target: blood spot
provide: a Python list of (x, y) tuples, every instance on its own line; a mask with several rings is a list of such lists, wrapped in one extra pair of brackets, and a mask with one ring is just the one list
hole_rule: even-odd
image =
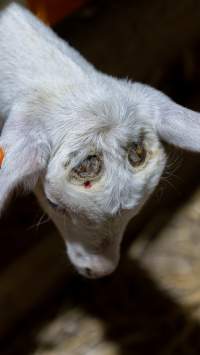
[(91, 182), (90, 181), (86, 181), (84, 184), (84, 187), (87, 188), (91, 188), (92, 186)]

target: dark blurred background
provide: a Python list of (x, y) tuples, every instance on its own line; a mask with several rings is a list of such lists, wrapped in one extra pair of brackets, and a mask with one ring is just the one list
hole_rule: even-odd
[[(1, 241), (0, 274), (0, 355), (26, 355), (30, 354), (39, 355), (142, 355), (146, 354), (159, 355), (200, 355), (200, 349), (200, 205), (200, 157), (196, 154), (187, 153), (166, 145), (166, 150), (169, 158), (166, 170), (157, 189), (143, 210), (128, 226), (122, 248), (122, 260), (118, 270), (111, 277), (96, 281), (88, 281), (83, 279), (74, 272), (66, 259), (63, 242), (55, 229), (38, 205), (34, 196), (15, 197), (12, 203), (0, 221)], [(69, 16), (65, 17), (54, 23), (54, 30), (76, 48), (99, 69), (114, 76), (127, 78), (149, 84), (158, 88), (183, 105), (200, 111), (200, 2), (196, 0), (137, 1), (125, 0), (87, 1)]]

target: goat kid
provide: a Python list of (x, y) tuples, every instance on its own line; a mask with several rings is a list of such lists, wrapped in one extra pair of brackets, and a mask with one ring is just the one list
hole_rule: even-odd
[(0, 144), (5, 154), (0, 171), (0, 214), (14, 188), (19, 185), (34, 191), (43, 208), (51, 217), (66, 242), (66, 247), (69, 258), (79, 273), (90, 278), (102, 277), (113, 272), (119, 262), (121, 241), (128, 221), (136, 215), (157, 185), (166, 163), (166, 156), (160, 139), (185, 149), (193, 151), (200, 151), (200, 115), (175, 103), (165, 95), (149, 86), (134, 82), (114, 78), (99, 72), (76, 51), (32, 15), (29, 11), (18, 5), (12, 4), (0, 13), (0, 123), (1, 131)]

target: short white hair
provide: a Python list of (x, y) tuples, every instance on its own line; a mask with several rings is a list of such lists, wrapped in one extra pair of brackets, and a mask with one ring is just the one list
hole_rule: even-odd
[[(2, 130), (0, 138), (0, 145), (6, 154), (0, 171), (0, 213), (16, 185), (22, 185), (35, 192), (42, 206), (52, 219), (65, 239), (69, 258), (79, 272), (85, 276), (93, 278), (107, 275), (115, 269), (119, 260), (121, 240), (128, 221), (136, 215), (157, 185), (166, 163), (166, 157), (161, 139), (187, 150), (200, 151), (200, 115), (175, 103), (161, 92), (143, 84), (114, 78), (99, 72), (76, 51), (26, 10), (18, 5), (12, 4), (0, 14), (0, 113)], [(87, 175), (85, 171), (87, 164), (96, 164), (96, 176)], [(132, 158), (128, 157), (131, 150)]]

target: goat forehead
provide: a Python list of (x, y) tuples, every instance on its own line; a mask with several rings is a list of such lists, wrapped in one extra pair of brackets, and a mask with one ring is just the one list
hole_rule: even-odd
[(81, 124), (75, 125), (73, 129), (66, 130), (67, 132), (64, 139), (64, 146), (62, 147), (63, 153), (82, 153), (81, 155), (89, 153), (91, 151), (98, 151), (103, 153), (113, 159), (119, 160), (125, 151), (127, 146), (132, 142), (137, 142), (140, 137), (143, 130), (143, 126), (136, 124), (132, 129), (124, 122), (117, 124), (113, 125), (108, 122), (103, 125), (96, 123), (93, 125), (89, 125), (85, 124), (82, 127)]
[[(80, 123), (79, 130), (83, 133), (90, 135), (100, 135), (104, 137), (115, 136), (115, 135), (126, 136), (126, 137), (130, 135), (130, 129), (135, 131), (136, 134), (138, 130), (142, 125), (142, 123), (139, 124), (138, 120), (138, 116), (134, 108), (113, 108), (111, 104), (111, 107), (108, 107), (107, 110), (105, 108), (101, 110), (100, 108), (96, 112), (88, 111), (82, 113), (82, 118)], [(79, 116), (76, 120), (78, 121)]]
[(57, 111), (61, 113), (57, 119), (58, 123), (56, 129), (60, 126), (60, 134), (67, 134), (67, 138), (72, 140), (91, 139), (97, 136), (106, 137), (118, 135), (127, 137), (131, 132), (136, 135), (138, 128), (142, 126), (142, 121), (139, 117), (139, 110), (137, 104), (131, 104), (128, 99), (119, 97), (120, 98), (114, 98), (111, 96), (106, 99), (99, 98), (97, 101), (96, 97), (89, 99), (76, 99), (76, 102), (68, 103), (69, 107), (65, 107), (65, 105)]

